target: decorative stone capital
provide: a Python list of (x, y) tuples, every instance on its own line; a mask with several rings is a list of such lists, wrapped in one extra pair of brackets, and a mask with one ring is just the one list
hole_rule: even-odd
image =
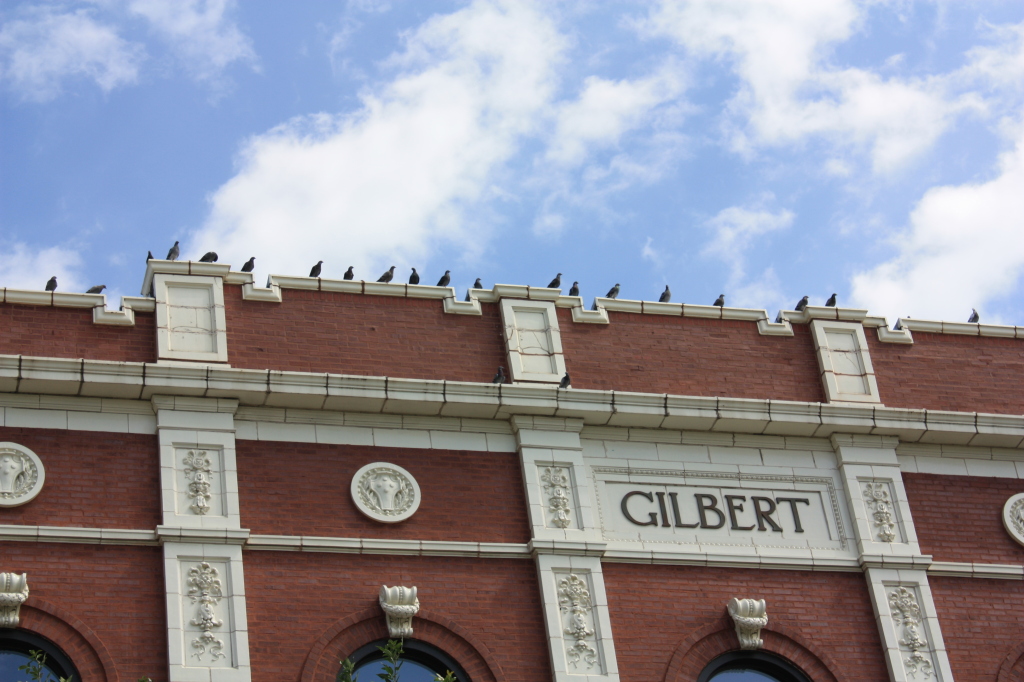
[(400, 586), (388, 587), (382, 584), (379, 594), (379, 603), (385, 613), (389, 636), (393, 638), (404, 638), (413, 636), (412, 618), (419, 612), (420, 605), (417, 595), (417, 588)]
[(19, 626), (20, 618), (20, 607), (29, 595), (29, 588), (27, 582), (27, 573), (20, 574), (10, 573), (0, 573), (0, 627), (15, 628)]
[(768, 617), (766, 611), (766, 604), (764, 600), (744, 599), (732, 598), (727, 605), (729, 614), (735, 622), (736, 631), (742, 650), (755, 650), (764, 645), (760, 637), (760, 630), (768, 625)]

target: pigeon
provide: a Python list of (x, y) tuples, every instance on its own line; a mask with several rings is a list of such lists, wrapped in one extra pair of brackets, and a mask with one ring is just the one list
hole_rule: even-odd
[(560, 278), (562, 273), (558, 273), (554, 279), (549, 283), (548, 288), (555, 288), (560, 289), (561, 287)]
[(450, 281), (450, 270), (446, 270), (444, 275), (440, 278), (436, 286), (441, 287), (447, 287)]
[(382, 283), (388, 283), (392, 281), (394, 274), (395, 266), (391, 266), (390, 269), (381, 275), (377, 282)]
[(606, 295), (606, 298), (614, 299), (618, 296), (620, 288), (620, 284), (616, 283), (608, 292)]
[(252, 272), (254, 268), (255, 257), (252, 257), (242, 266), (241, 271), (244, 272)]
[(218, 261), (218, 254), (212, 251), (204, 254), (199, 260), (199, 262), (209, 263), (213, 263)]
[(166, 260), (171, 261), (177, 260), (180, 254), (179, 242), (175, 241), (174, 245), (170, 249), (167, 255)]
[(972, 309), (972, 313), (968, 320), (969, 323), (979, 323), (980, 317), (976, 309)]
[(92, 294), (100, 294), (106, 287), (106, 285), (97, 285), (89, 288), (85, 293)]
[(478, 289), (482, 289), (483, 287), (481, 280), (481, 278), (477, 278), (474, 283), (473, 288)]
[(57, 276), (52, 276), (48, 281), (45, 286), (45, 291), (52, 292), (56, 290), (57, 286)]
[(570, 387), (571, 383), (570, 375), (567, 371), (560, 382), (559, 387), (565, 389)]
[(671, 296), (670, 288), (667, 284), (664, 291), (659, 298), (659, 302), (666, 303), (670, 302)]
[(147, 253), (147, 262), (151, 261), (154, 258), (152, 253), (153, 252), (149, 251)]
[(418, 285), (420, 282), (420, 277), (415, 268), (412, 268), (412, 273), (409, 278), (408, 283), (414, 285)]
[(498, 371), (495, 375), (492, 381), (493, 384), (502, 384), (506, 382), (505, 369), (503, 366), (499, 366)]
[(349, 266), (349, 267), (344, 274), (343, 277), (344, 280), (353, 280), (354, 276), (354, 266)]
[(830, 298), (826, 301), (826, 307), (836, 307), (837, 300), (836, 299), (837, 294), (833, 293)]
[(721, 295), (717, 298), (713, 304), (714, 306), (723, 307), (724, 307), (725, 303), (725, 298), (724, 294), (719, 294)]
[(317, 262), (311, 269), (309, 277), (314, 278), (319, 278), (322, 269), (322, 265), (323, 261), (322, 260)]
[(578, 285), (578, 281), (574, 281), (572, 286), (569, 291), (569, 296), (573, 296), (578, 297), (580, 294)]
[(795, 310), (800, 312), (804, 311), (809, 301), (809, 296), (805, 296), (795, 305)]

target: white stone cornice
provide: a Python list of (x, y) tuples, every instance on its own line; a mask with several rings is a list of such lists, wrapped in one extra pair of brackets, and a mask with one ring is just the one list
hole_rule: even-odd
[(894, 436), (902, 441), (1016, 449), (1024, 448), (1024, 416), (891, 408), (875, 405), (844, 405), (570, 389), (547, 385), (519, 384), (496, 385), (480, 383), (241, 369), (192, 363), (126, 363), (89, 360), (0, 355), (0, 392), (147, 399), (157, 396), (184, 396), (237, 399), (241, 405), (361, 412), (505, 419), (515, 415), (578, 419), (588, 426), (612, 425), (638, 428), (822, 437), (837, 433)]

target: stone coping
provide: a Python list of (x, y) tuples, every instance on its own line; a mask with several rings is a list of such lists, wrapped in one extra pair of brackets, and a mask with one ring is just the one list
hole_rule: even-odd
[(256, 287), (253, 274), (232, 271), (229, 264), (154, 260), (148, 261), (140, 297), (123, 297), (120, 310), (114, 311), (106, 309), (106, 295), (40, 291), (0, 288), (0, 303), (80, 308), (93, 308), (94, 323), (127, 326), (134, 325), (134, 312), (155, 312), (155, 300), (147, 297), (155, 274), (220, 276), (225, 283), (242, 286), (243, 299), (273, 303), (283, 303), (282, 289), (306, 290), (440, 300), (447, 314), (482, 315), (481, 303), (495, 303), (505, 297), (552, 301), (557, 307), (570, 309), (575, 323), (610, 324), (609, 312), (615, 312), (755, 322), (761, 335), (778, 336), (793, 336), (792, 323), (806, 324), (815, 319), (853, 321), (875, 329), (881, 342), (913, 344), (912, 331), (934, 333), (1024, 339), (1024, 326), (1010, 326), (932, 321), (900, 318), (894, 330), (886, 318), (870, 316), (862, 309), (809, 306), (803, 311), (781, 310), (773, 322), (765, 309), (741, 308), (596, 297), (591, 308), (587, 308), (582, 297), (565, 296), (557, 289), (519, 285), (497, 284), (491, 289), (469, 289), (469, 301), (457, 299), (455, 288), (367, 281), (269, 275), (266, 287)]
[(0, 355), (0, 392), (150, 400), (157, 396), (170, 396), (233, 399), (243, 406), (295, 408), (344, 412), (381, 413), (497, 419), (516, 418), (516, 424), (531, 420), (544, 429), (544, 418), (577, 419), (581, 425), (819, 437), (827, 437), (837, 433), (879, 437), (893, 436), (904, 442), (941, 443), (985, 447), (1024, 448), (1024, 415), (1011, 415), (896, 408), (867, 404), (832, 404), (756, 399), (688, 396), (562, 388), (544, 384), (496, 384), (333, 374), (253, 370), (186, 362), (138, 363)]

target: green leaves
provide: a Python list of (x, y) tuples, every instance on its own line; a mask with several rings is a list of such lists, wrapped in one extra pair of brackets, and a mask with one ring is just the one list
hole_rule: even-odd
[[(51, 678), (46, 668), (47, 655), (42, 650), (30, 650), (29, 653), (31, 660), (17, 669), (27, 673), (29, 677), (30, 682), (50, 682)], [(73, 676), (65, 678), (63, 677), (59, 678), (59, 682), (73, 682)]]
[[(376, 675), (383, 682), (399, 682), (399, 676), (401, 668), (404, 662), (401, 658), (403, 651), (403, 645), (402, 640), (388, 640), (387, 644), (378, 647), (384, 660), (382, 667), (384, 671)], [(347, 658), (341, 662), (342, 668), (336, 676), (336, 682), (358, 682), (354, 672), (355, 666), (351, 659)], [(455, 675), (450, 671), (446, 671), (445, 676), (435, 675), (435, 682), (457, 682)]]

